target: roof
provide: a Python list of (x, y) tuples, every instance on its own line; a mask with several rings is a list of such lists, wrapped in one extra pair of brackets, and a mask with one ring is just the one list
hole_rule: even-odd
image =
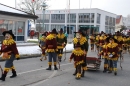
[(38, 16), (28, 13), (18, 9), (5, 5), (0, 3), (0, 14), (5, 15), (18, 17), (29, 18), (33, 19), (37, 19), (38, 17)]
[(117, 15), (116, 20), (116, 24), (119, 24), (121, 20), (122, 16), (123, 15)]

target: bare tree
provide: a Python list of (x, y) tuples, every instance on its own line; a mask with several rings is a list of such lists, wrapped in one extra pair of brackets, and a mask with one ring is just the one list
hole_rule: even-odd
[[(41, 6), (43, 2), (46, 3), (48, 3), (46, 2), (50, 0), (20, 0), (20, 2), (18, 4), (18, 8), (26, 12), (30, 13), (34, 15), (36, 15), (35, 12), (37, 10), (43, 10), (43, 7)], [(33, 21), (35, 24), (35, 19)], [(48, 7), (47, 6), (47, 8), (48, 8)]]

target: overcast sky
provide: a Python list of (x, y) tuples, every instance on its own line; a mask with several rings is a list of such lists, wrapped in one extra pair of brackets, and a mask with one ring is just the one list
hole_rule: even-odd
[[(92, 5), (91, 7), (93, 8), (97, 8), (110, 12), (120, 15), (123, 15), (125, 18), (129, 13), (130, 15), (130, 9), (129, 11), (130, 7), (130, 0), (92, 0)], [(68, 8), (67, 5), (68, 0), (50, 0), (48, 3), (50, 7), (49, 9), (63, 9)], [(90, 0), (80, 0), (80, 9), (85, 8), (90, 8), (90, 4)], [(79, 0), (70, 0), (70, 9), (78, 9), (79, 7)], [(8, 5), (14, 7), (15, 7), (15, 0), (0, 0), (0, 3), (2, 3), (6, 5)], [(19, 0), (17, 0), (18, 3)]]

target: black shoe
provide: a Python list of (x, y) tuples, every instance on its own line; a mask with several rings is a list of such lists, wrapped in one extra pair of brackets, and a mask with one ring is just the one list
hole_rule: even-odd
[(2, 74), (2, 78), (1, 76), (0, 80), (5, 81), (6, 74)]
[(108, 71), (108, 73), (112, 73), (112, 71)]
[(9, 77), (12, 78), (13, 78), (17, 76), (16, 71), (14, 70), (12, 70), (13, 75)]
[(57, 66), (55, 64), (54, 66), (54, 70), (58, 70)]
[(103, 73), (106, 73), (108, 71), (104, 70)]
[(73, 75), (75, 76), (77, 73), (78, 72), (74, 72)]
[(10, 76), (10, 78), (13, 78), (17, 76), (18, 75), (14, 75)]
[(51, 70), (51, 65), (49, 65), (49, 67), (45, 70)]
[(61, 62), (61, 59), (59, 59), (59, 62)]
[(114, 75), (117, 75), (117, 72), (114, 72)]
[(84, 71), (83, 69), (81, 76), (82, 77), (84, 77)]
[(76, 71), (73, 73), (74, 77), (77, 73), (77, 70), (74, 70)]

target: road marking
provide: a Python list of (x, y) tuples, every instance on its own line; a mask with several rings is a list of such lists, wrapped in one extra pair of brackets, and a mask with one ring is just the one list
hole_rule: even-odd
[[(39, 68), (41, 69), (37, 69), (24, 72), (18, 73), (17, 74), (19, 75), (27, 73), (33, 72), (46, 69), (47, 68)], [(63, 66), (68, 65), (73, 63), (66, 63), (68, 64), (64, 64), (60, 65)], [(6, 76), (9, 77), (11, 75)]]
[[(54, 71), (51, 75), (52, 76), (50, 76), (44, 80), (38, 82), (28, 85), (25, 86), (38, 86), (49, 80), (55, 76), (58, 71)], [(75, 68), (69, 68), (71, 69), (67, 69), (66, 71), (74, 69)]]
[(46, 79), (36, 83), (29, 85), (25, 85), (28, 86), (37, 86), (45, 82), (46, 81), (47, 81), (55, 76), (57, 72), (57, 70), (53, 70), (55, 71), (50, 75), (52, 76), (50, 76)]

